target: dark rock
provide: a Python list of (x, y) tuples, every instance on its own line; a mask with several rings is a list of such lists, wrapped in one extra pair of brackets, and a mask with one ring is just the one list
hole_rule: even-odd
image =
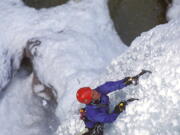
[(129, 46), (133, 40), (143, 32), (147, 31), (157, 25), (162, 24), (167, 22), (166, 17), (166, 13), (168, 6), (169, 3), (171, 3), (171, 0), (109, 0), (108, 4), (111, 17), (114, 23), (115, 28), (117, 32), (121, 38), (123, 42)]
[(53, 7), (64, 4), (69, 0), (22, 0), (25, 4), (26, 5), (30, 7), (37, 8), (35, 9), (48, 8)]

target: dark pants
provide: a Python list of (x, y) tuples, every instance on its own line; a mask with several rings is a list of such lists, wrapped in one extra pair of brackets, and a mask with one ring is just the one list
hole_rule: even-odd
[(88, 132), (87, 132), (82, 135), (103, 135), (103, 130), (104, 124), (100, 123), (98, 123), (92, 128), (88, 128)]

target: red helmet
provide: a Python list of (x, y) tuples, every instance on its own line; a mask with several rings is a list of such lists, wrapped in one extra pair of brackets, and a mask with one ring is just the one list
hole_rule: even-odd
[(92, 100), (92, 89), (88, 87), (83, 87), (85, 88), (81, 88), (77, 91), (76, 96), (78, 101), (85, 104), (89, 104)]

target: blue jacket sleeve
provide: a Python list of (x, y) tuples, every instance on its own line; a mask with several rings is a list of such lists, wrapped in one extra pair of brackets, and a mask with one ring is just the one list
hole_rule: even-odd
[(98, 86), (95, 90), (96, 90), (103, 94), (107, 94), (111, 92), (115, 91), (119, 89), (121, 89), (127, 86), (127, 85), (124, 84), (125, 79), (121, 79), (123, 80), (113, 81), (107, 82), (102, 85)]
[(89, 119), (94, 122), (109, 123), (113, 122), (114, 121), (115, 121), (119, 114), (113, 113), (110, 114), (102, 112), (97, 112), (95, 113), (96, 115), (91, 116)]

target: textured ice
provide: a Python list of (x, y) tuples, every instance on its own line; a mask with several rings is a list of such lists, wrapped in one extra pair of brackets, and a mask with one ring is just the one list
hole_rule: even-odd
[[(0, 49), (0, 78), (0, 85), (1, 89), (5, 87), (10, 80), (11, 76), (19, 68), (19, 64), (23, 54), (23, 50), (26, 44), (29, 39), (36, 39), (41, 41), (41, 44), (32, 49), (34, 55), (33, 60), (34, 67), (41, 82), (47, 85), (51, 85), (58, 91), (58, 105), (56, 113), (60, 122), (58, 130), (54, 132), (59, 135), (74, 135), (84, 129), (84, 124), (79, 119), (79, 115), (78, 108), (83, 107), (75, 99), (76, 90), (80, 87), (88, 85), (94, 88), (105, 81), (122, 79), (123, 77), (137, 74), (144, 68), (152, 71), (152, 75), (144, 75), (140, 80), (138, 86), (130, 86), (120, 91), (110, 94), (111, 104), (111, 108), (122, 99), (127, 99), (130, 97), (140, 98), (140, 100), (129, 104), (125, 112), (122, 113), (114, 123), (105, 125), (105, 135), (115, 135), (119, 134), (124, 135), (180, 135), (180, 126), (180, 94), (179, 90), (180, 66), (179, 46), (180, 38), (179, 4), (178, 0), (174, 0), (168, 15), (170, 19), (169, 23), (158, 26), (136, 38), (126, 53), (120, 55), (125, 49), (125, 47), (118, 37), (112, 25), (107, 9), (106, 0), (91, 0), (71, 1), (64, 5), (48, 9), (37, 10), (27, 7), (19, 0), (0, 0), (0, 7), (3, 12), (0, 13)], [(31, 135), (48, 134), (53, 128), (49, 121), (51, 118), (44, 109), (48, 105), (43, 101), (42, 103), (33, 97), (31, 90), (31, 76), (27, 78), (18, 78), (17, 74), (8, 87), (2, 97), (1, 92), (0, 107), (0, 135)], [(114, 58), (111, 65), (105, 71), (105, 68), (110, 62)]]
[[(119, 117), (113, 125), (113, 126), (118, 127), (113, 135), (121, 133), (123, 135), (137, 134), (140, 135), (156, 135), (154, 134), (163, 135), (175, 135), (180, 133), (180, 129), (178, 125), (180, 125), (180, 117), (179, 119), (180, 111), (180, 95), (179, 88), (180, 90), (179, 79), (180, 75), (178, 71), (179, 69), (180, 61), (179, 52), (180, 48), (179, 44), (180, 40), (179, 38), (180, 34), (180, 21), (172, 21), (167, 24), (161, 25), (143, 34), (135, 40), (133, 42), (131, 47), (126, 54), (123, 55), (114, 60), (116, 64), (112, 64), (109, 68), (109, 74), (106, 78), (106, 80), (110, 78), (117, 79), (126, 76), (130, 76), (135, 74), (141, 71), (141, 69), (148, 69), (152, 71), (152, 75), (144, 76), (141, 78), (138, 86), (131, 86), (126, 88), (122, 91), (111, 95), (114, 102), (123, 98), (128, 99), (129, 97), (133, 97), (140, 98), (140, 100), (133, 103), (128, 106), (126, 112)], [(110, 127), (107, 134), (112, 134), (114, 127)], [(118, 125), (126, 125), (125, 128)], [(121, 96), (123, 93), (124, 97)]]
[[(179, 8), (171, 9), (170, 12), (176, 9), (176, 12), (173, 12), (171, 20), (166, 24), (160, 25), (147, 32), (142, 33), (141, 35), (134, 40), (131, 46), (126, 53), (113, 60), (111, 66), (108, 67), (108, 73), (98, 81), (94, 81), (91, 86), (95, 87), (105, 82), (106, 81), (122, 79), (126, 76), (130, 76), (134, 75), (138, 73), (143, 69), (147, 69), (152, 71), (152, 75), (145, 75), (141, 77), (139, 81), (139, 85), (135, 86), (130, 86), (120, 91), (115, 92), (110, 94), (111, 104), (111, 108), (122, 99), (127, 99), (131, 97), (139, 98), (141, 100), (129, 104), (125, 112), (121, 114), (118, 118), (113, 124), (109, 124), (105, 125), (105, 135), (115, 135), (119, 134), (124, 135), (133, 135), (131, 134), (140, 135), (180, 135), (180, 129), (179, 127), (180, 123), (180, 104), (180, 93), (179, 76), (180, 56), (179, 52), (180, 48), (179, 44), (180, 42), (180, 22), (178, 16)], [(62, 131), (58, 134), (68, 135), (69, 134), (75, 134), (72, 132), (68, 128), (68, 134)], [(174, 7), (178, 6), (178, 1), (174, 1), (173, 6)], [(58, 128), (61, 129), (66, 125), (66, 121)], [(81, 125), (77, 122), (74, 126)]]
[(13, 74), (11, 73), (13, 73), (13, 69), (12, 65), (13, 63), (13, 59), (10, 55), (7, 49), (3, 48), (3, 45), (2, 48), (0, 50), (0, 59), (1, 57), (0, 62), (1, 67), (0, 65), (0, 72), (1, 70), (0, 75), (0, 91), (4, 90), (6, 86), (9, 82), (11, 79)]
[[(147, 32), (144, 33), (139, 37), (134, 40), (131, 46), (126, 53), (113, 60), (112, 65), (108, 67), (108, 72), (106, 76), (102, 77), (99, 81), (92, 84), (92, 86), (96, 86), (105, 82), (106, 81), (122, 79), (126, 76), (130, 76), (134, 75), (138, 73), (143, 69), (147, 69), (152, 71), (152, 75), (145, 75), (141, 77), (137, 86), (131, 86), (127, 87), (120, 91), (115, 92), (110, 94), (111, 102), (111, 108), (122, 99), (127, 99), (131, 97), (139, 98), (141, 100), (129, 104), (125, 112), (121, 114), (116, 121), (112, 124), (107, 124), (105, 127), (105, 135), (115, 135), (119, 134), (124, 135), (129, 135), (133, 134), (138, 135), (176, 135), (180, 134), (180, 127), (179, 129), (180, 121), (180, 90), (179, 79), (180, 75), (179, 73), (180, 59), (179, 52), (180, 48), (179, 44), (180, 40), (180, 21), (172, 21), (167, 24), (160, 25)], [(59, 128), (62, 129), (61, 125)], [(63, 131), (62, 133), (66, 135)]]
[[(33, 60), (33, 65), (38, 77), (43, 84), (52, 86), (57, 90), (58, 96), (58, 107), (56, 113), (59, 119), (63, 122), (63, 119), (67, 119), (72, 114), (77, 111), (76, 108), (79, 105), (76, 101), (75, 95), (76, 89), (83, 85), (87, 85), (99, 77), (105, 70), (106, 66), (110, 63), (112, 59), (121, 54), (126, 48), (119, 38), (114, 29), (108, 13), (106, 1), (102, 0), (89, 0), (75, 1), (73, 0), (66, 4), (53, 8), (37, 10), (25, 6), (21, 0), (0, 0), (0, 7), (3, 12), (0, 13), (0, 30), (0, 50), (2, 58), (0, 61), (0, 78), (1, 76), (0, 87), (6, 87), (13, 73), (15, 77), (20, 73), (15, 73), (18, 69), (23, 56), (23, 52), (28, 40), (36, 39), (40, 41), (40, 45), (32, 48)], [(31, 96), (31, 100), (35, 100), (31, 92), (25, 92), (30, 91), (31, 81), (25, 80), (21, 82), (29, 85), (23, 85), (16, 77), (12, 84), (7, 88), (2, 97), (0, 104), (1, 114), (0, 112), (0, 117), (2, 131), (0, 134), (5, 135), (15, 134), (32, 135), (39, 135), (41, 130), (43, 135), (45, 128), (42, 126), (52, 127), (47, 120), (46, 112), (40, 111), (37, 118), (35, 112), (37, 103), (27, 99), (27, 95)], [(42, 106), (39, 106), (39, 110), (43, 109), (47, 106), (43, 102)], [(26, 122), (30, 122), (29, 126), (34, 124), (38, 127), (32, 126), (26, 127)], [(26, 118), (26, 114), (29, 111), (33, 113)], [(13, 112), (8, 113), (4, 112), (11, 109)], [(20, 102), (21, 102), (20, 107), (14, 106)], [(42, 124), (43, 116), (46, 123)], [(11, 58), (13, 58), (13, 63), (11, 63)], [(39, 119), (40, 125), (37, 124)], [(32, 103), (32, 107), (28, 105)], [(21, 121), (24, 117), (25, 121)], [(13, 89), (14, 93), (10, 91)], [(72, 128), (71, 131), (75, 132)], [(12, 95), (9, 98), (8, 95)], [(38, 117), (42, 114), (42, 117)]]
[(39, 135), (41, 134), (46, 135), (50, 134), (50, 130), (48, 127), (48, 118), (45, 111), (46, 110), (41, 107), (42, 106), (40, 100), (37, 98), (33, 97), (31, 86), (32, 76), (26, 78), (22, 78), (18, 76), (12, 79), (11, 84), (11, 85), (7, 87), (6, 92), (4, 95), (3, 99), (0, 99), (0, 124), (1, 130), (0, 135), (24, 135), (22, 134), (29, 135)]

